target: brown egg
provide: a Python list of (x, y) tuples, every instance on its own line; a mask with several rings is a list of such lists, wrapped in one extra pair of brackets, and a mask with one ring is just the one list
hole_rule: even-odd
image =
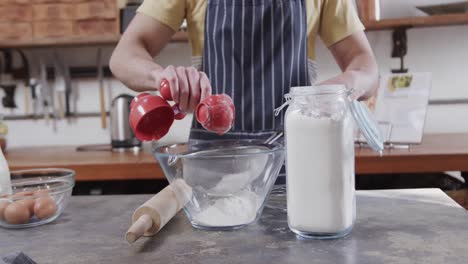
[(4, 220), (4, 212), (6, 208), (11, 202), (9, 201), (2, 200), (4, 201), (0, 201), (0, 220)]
[(34, 214), (34, 210), (35, 200), (31, 198), (32, 199), (28, 199), (18, 200), (17, 203), (21, 203), (22, 204), (29, 209), (29, 211), (31, 216)]
[(57, 206), (55, 202), (52, 198), (48, 197), (42, 197), (35, 200), (34, 212), (37, 217), (42, 220), (45, 219), (52, 217), (56, 212), (57, 210)]
[(29, 220), (31, 215), (30, 216), (29, 210), (27, 207), (20, 203), (16, 202), (9, 204), (6, 208), (4, 212), (4, 217), (6, 221), (10, 224), (24, 224), (28, 223)]

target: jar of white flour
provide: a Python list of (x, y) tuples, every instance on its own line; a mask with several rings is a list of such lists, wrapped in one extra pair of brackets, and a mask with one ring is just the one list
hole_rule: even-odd
[(344, 236), (351, 231), (356, 217), (354, 146), (353, 125), (353, 115), (359, 125), (363, 124), (364, 134), (371, 135), (373, 149), (380, 151), (384, 148), (378, 130), (362, 104), (348, 100), (349, 94), (343, 86), (337, 85), (328, 86), (293, 87), (287, 97), (289, 106), (285, 115), (286, 159), (287, 179), (287, 203), (288, 223), (291, 230), (301, 236), (315, 238), (332, 238)]

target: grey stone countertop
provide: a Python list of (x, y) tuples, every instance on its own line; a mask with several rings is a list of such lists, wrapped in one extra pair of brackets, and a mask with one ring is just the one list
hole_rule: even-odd
[(237, 231), (225, 232), (201, 231), (193, 229), (183, 212), (179, 213), (156, 237), (140, 239), (135, 245), (131, 246), (124, 240), (124, 234), (129, 226), (132, 212), (136, 208), (150, 197), (145, 195), (129, 196), (73, 196), (69, 206), (61, 217), (54, 223), (35, 228), (20, 230), (12, 230), (0, 229), (0, 256), (15, 251), (22, 251), (39, 263), (299, 263), (468, 263), (468, 213), (437, 188), (415, 190), (359, 191), (357, 198), (357, 221), (353, 231), (343, 239), (321, 241), (300, 239), (288, 230), (286, 212), (277, 209), (265, 208), (262, 217), (257, 223)]

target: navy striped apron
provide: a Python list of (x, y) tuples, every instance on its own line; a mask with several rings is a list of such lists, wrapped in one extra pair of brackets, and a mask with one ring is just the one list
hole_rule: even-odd
[(267, 138), (277, 131), (283, 131), (284, 115), (275, 117), (273, 110), (283, 104), (284, 94), (289, 93), (289, 87), (310, 85), (308, 73), (307, 48), (307, 32), (305, 0), (208, 0), (205, 20), (204, 49), (202, 61), (202, 68), (209, 78), (212, 85), (214, 94), (225, 93), (231, 96), (236, 108), (236, 118), (234, 128), (225, 135), (219, 136), (204, 129), (194, 120), (190, 136), (190, 140), (233, 139), (260, 139)]

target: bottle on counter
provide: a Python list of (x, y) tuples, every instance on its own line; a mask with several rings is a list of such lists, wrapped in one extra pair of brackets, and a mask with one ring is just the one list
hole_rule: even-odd
[(0, 195), (10, 194), (12, 193), (11, 182), (10, 173), (7, 161), (3, 154), (2, 150), (0, 148)]
[(356, 216), (354, 147), (353, 116), (360, 115), (359, 125), (364, 124), (364, 128), (373, 133), (373, 141), (375, 149), (380, 151), (384, 148), (379, 131), (371, 131), (372, 121), (363, 105), (349, 99), (349, 93), (342, 85), (330, 85), (328, 86), (293, 87), (287, 97), (289, 106), (285, 116), (285, 122), (287, 185), (287, 203), (288, 223), (291, 230), (300, 236), (314, 238), (335, 238), (344, 236), (352, 230)]

